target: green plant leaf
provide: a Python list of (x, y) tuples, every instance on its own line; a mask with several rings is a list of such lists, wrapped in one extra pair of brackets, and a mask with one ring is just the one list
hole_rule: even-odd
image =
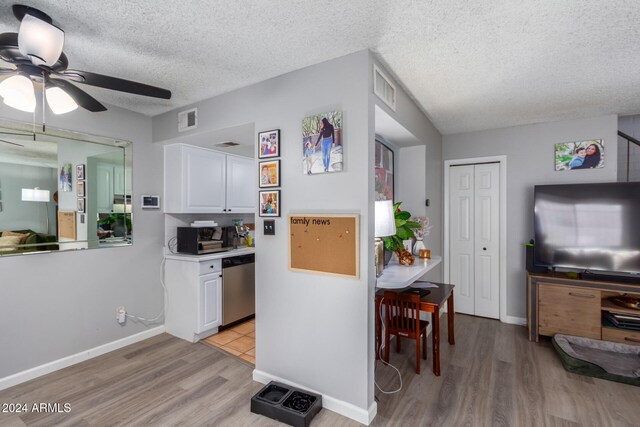
[(396, 219), (407, 220), (411, 217), (411, 214), (409, 212), (405, 211), (400, 211), (402, 212), (396, 213), (395, 217)]
[(422, 226), (420, 223), (411, 221), (407, 221), (405, 224), (405, 227), (412, 229), (421, 228)]

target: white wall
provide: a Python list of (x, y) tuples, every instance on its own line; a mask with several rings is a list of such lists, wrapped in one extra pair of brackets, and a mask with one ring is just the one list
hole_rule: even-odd
[[(22, 188), (33, 188), (38, 187), (44, 190), (49, 190), (51, 197), (57, 188), (57, 174), (55, 168), (7, 163), (0, 163), (0, 200), (2, 207), (0, 214), (0, 232), (5, 231), (29, 229), (39, 233), (47, 233), (46, 226), (45, 208), (46, 203), (22, 201)], [(47, 213), (50, 221), (50, 234), (55, 234), (55, 209), (52, 197)]]
[[(372, 361), (373, 349), (367, 332), (373, 324), (373, 302), (367, 299), (373, 289), (373, 229), (369, 226), (373, 210), (373, 145), (368, 144), (368, 77), (369, 51), (363, 51), (287, 74), (180, 109), (180, 111), (197, 106), (199, 116), (197, 133), (205, 134), (210, 131), (254, 121), (256, 132), (277, 128), (281, 130), (282, 217), (276, 220), (276, 236), (264, 236), (262, 232), (262, 218), (256, 217), (256, 372), (280, 378), (320, 392), (342, 403), (342, 408), (349, 407), (361, 420), (375, 404), (369, 384), (373, 377)], [(288, 271), (288, 213), (356, 213), (360, 215), (360, 279), (353, 279)], [(307, 115), (342, 109), (344, 125), (344, 172), (309, 176), (301, 174), (302, 150), (301, 121)], [(182, 138), (177, 132), (177, 110), (153, 118), (153, 139), (157, 142)], [(255, 194), (257, 206), (257, 184)]]
[[(507, 316), (526, 318), (526, 281), (524, 244), (533, 238), (533, 186), (540, 184), (561, 184), (617, 181), (617, 116), (612, 115), (594, 118), (555, 122), (444, 136), (443, 145), (443, 160), (502, 155), (507, 155)], [(603, 139), (605, 148), (605, 163), (603, 168), (567, 171), (554, 171), (554, 144), (563, 142), (587, 140), (589, 139)]]
[[(124, 304), (129, 312), (143, 316), (155, 316), (162, 308), (162, 292), (159, 281), (162, 256), (163, 218), (161, 211), (141, 211), (138, 200), (140, 194), (162, 194), (162, 149), (151, 145), (151, 119), (132, 112), (110, 106), (108, 112), (92, 113), (80, 110), (61, 116), (46, 117), (48, 126), (133, 141), (134, 243), (131, 247), (89, 250), (0, 258), (2, 277), (0, 281), (0, 311), (3, 319), (0, 323), (0, 378), (147, 330), (147, 326), (129, 321), (125, 326), (119, 326), (115, 320), (115, 308)], [(27, 122), (33, 117), (0, 104), (0, 117)], [(36, 118), (42, 117), (42, 112), (36, 112)]]

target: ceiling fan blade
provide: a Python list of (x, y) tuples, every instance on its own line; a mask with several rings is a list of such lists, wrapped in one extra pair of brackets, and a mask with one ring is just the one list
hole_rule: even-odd
[(77, 82), (113, 90), (163, 99), (171, 99), (171, 92), (168, 90), (140, 83), (90, 72), (75, 70), (68, 70), (58, 74)]
[(2, 68), (0, 68), (0, 76), (2, 76), (15, 73), (18, 71), (16, 69)]
[(31, 15), (49, 24), (54, 25), (51, 17), (45, 13), (35, 8), (23, 5), (16, 4), (12, 6), (12, 10), (15, 17), (21, 22), (23, 18), (27, 14)]
[(107, 108), (91, 96), (79, 88), (67, 81), (63, 80), (50, 78), (47, 82), (47, 84), (58, 87), (64, 91), (80, 106), (91, 112), (107, 111)]
[(18, 33), (2, 33), (0, 36), (0, 58), (6, 62), (13, 63), (31, 63), (31, 60), (20, 52), (18, 46)]

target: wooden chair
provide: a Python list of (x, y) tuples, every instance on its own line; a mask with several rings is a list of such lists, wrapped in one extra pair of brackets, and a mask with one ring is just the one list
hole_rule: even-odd
[(430, 322), (420, 320), (420, 296), (415, 294), (405, 294), (401, 292), (385, 291), (383, 303), (386, 305), (385, 334), (385, 361), (389, 363), (389, 353), (390, 335), (396, 335), (396, 350), (399, 354), (401, 347), (401, 338), (415, 339), (416, 343), (416, 373), (420, 375), (420, 336), (423, 335), (423, 358), (427, 360), (427, 327)]

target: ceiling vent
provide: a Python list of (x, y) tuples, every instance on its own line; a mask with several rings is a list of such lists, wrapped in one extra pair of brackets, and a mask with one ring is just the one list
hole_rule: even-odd
[(374, 82), (374, 93), (388, 106), (394, 111), (396, 110), (396, 88), (395, 86), (386, 75), (382, 72), (378, 66), (374, 64), (373, 66)]
[(178, 131), (181, 132), (189, 130), (196, 129), (197, 127), (197, 108), (192, 109), (184, 111), (178, 113)]
[(240, 145), (240, 144), (235, 142), (229, 141), (226, 142), (215, 144), (215, 146), (222, 147), (232, 147)]

